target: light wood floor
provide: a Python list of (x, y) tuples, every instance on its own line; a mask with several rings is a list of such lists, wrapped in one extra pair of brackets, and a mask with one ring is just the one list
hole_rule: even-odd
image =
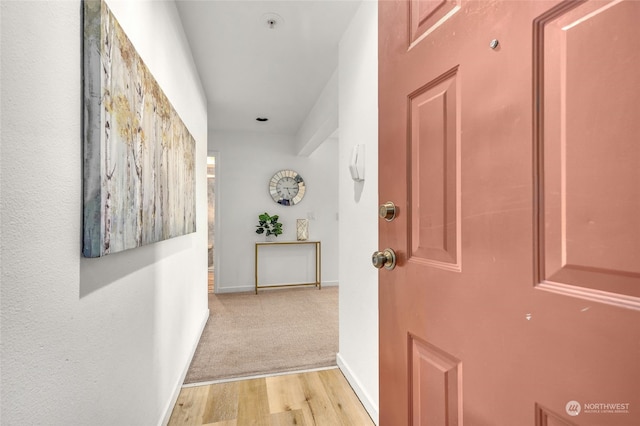
[(375, 425), (338, 368), (327, 370), (294, 374), (183, 388), (180, 393), (169, 422), (169, 426), (187, 425), (228, 426), (262, 425), (269, 426), (293, 425), (300, 426), (336, 426), (340, 425), (357, 426)]

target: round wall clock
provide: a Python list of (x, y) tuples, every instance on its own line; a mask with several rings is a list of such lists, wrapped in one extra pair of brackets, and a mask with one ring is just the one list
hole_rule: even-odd
[(299, 203), (305, 195), (305, 184), (303, 178), (296, 172), (292, 170), (281, 170), (274, 174), (269, 183), (269, 191), (274, 201), (279, 204), (286, 206), (291, 206)]

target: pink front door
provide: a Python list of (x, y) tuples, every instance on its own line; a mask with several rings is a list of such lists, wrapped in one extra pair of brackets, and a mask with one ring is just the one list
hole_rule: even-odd
[(380, 220), (380, 249), (393, 248), (399, 257), (396, 269), (380, 271), (380, 425), (385, 426), (417, 425), (522, 426), (590, 425), (595, 426), (640, 425), (640, 1), (380, 0), (379, 5), (379, 202), (393, 201), (400, 209), (392, 221)]

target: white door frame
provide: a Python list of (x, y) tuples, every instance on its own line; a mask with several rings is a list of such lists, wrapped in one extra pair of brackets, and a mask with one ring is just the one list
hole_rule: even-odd
[[(207, 157), (215, 157), (215, 169), (214, 192), (214, 214), (215, 218), (214, 223), (214, 241), (213, 246), (214, 254), (213, 252), (214, 272), (214, 293), (219, 293), (219, 271), (220, 259), (218, 247), (220, 246), (219, 242), (220, 232), (220, 218), (219, 214), (220, 194), (219, 188), (220, 166), (220, 151), (208, 151)], [(209, 243), (208, 238), (208, 213), (207, 216), (207, 248)], [(207, 211), (209, 202), (208, 197), (208, 190), (207, 193)], [(207, 269), (208, 267), (208, 261), (207, 263)]]

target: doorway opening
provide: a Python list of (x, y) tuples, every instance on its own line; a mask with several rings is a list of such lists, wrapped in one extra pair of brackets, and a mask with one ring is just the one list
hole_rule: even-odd
[(215, 256), (215, 234), (216, 212), (216, 156), (215, 154), (209, 154), (207, 158), (207, 200), (208, 210), (208, 259), (208, 293), (215, 293)]

